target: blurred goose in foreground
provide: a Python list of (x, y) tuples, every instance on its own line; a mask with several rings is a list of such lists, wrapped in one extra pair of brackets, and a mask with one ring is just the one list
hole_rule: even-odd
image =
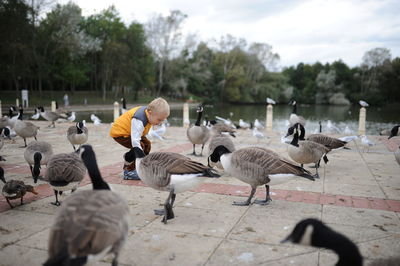
[(137, 172), (140, 178), (145, 184), (154, 189), (162, 191), (169, 191), (169, 196), (165, 202), (163, 210), (155, 210), (155, 215), (164, 215), (162, 222), (167, 223), (167, 220), (174, 218), (173, 205), (175, 200), (176, 194), (182, 192), (193, 189), (205, 180), (205, 177), (214, 178), (220, 176), (213, 171), (213, 169), (180, 154), (168, 152), (155, 152), (145, 155), (142, 149), (134, 147), (135, 163)]
[(363, 266), (363, 260), (358, 248), (351, 240), (342, 234), (333, 230), (317, 219), (310, 219), (312, 218), (300, 221), (289, 235), (285, 239), (281, 241), (282, 243), (289, 242), (293, 242), (291, 243), (330, 249), (335, 252), (339, 257), (339, 259), (336, 265), (341, 266), (349, 265), (354, 266)]
[(293, 108), (289, 118), (290, 125), (292, 126), (297, 123), (301, 123), (304, 127), (306, 123), (306, 119), (305, 121), (304, 117), (297, 115), (297, 102), (294, 100), (293, 100), (289, 102), (289, 105), (292, 105)]
[(82, 122), (78, 122), (75, 126), (70, 126), (67, 131), (67, 138), (73, 147), (74, 151), (76, 150), (75, 145), (79, 145), (79, 147), (83, 144), (87, 142), (88, 138), (88, 130), (83, 121)]
[(232, 152), (222, 145), (214, 149), (214, 152), (210, 155), (209, 160), (214, 163), (220, 162), (226, 172), (251, 186), (251, 192), (247, 200), (243, 202), (235, 202), (232, 204), (242, 206), (250, 204), (258, 186), (265, 185), (266, 191), (266, 200), (255, 200), (254, 203), (264, 205), (268, 204), (271, 200), (269, 186), (286, 182), (297, 177), (302, 177), (314, 181), (314, 179), (307, 170), (298, 166), (274, 152), (265, 148), (255, 147), (243, 148)]
[(39, 128), (32, 123), (27, 121), (22, 121), (23, 111), (22, 107), (20, 110), (19, 119), (15, 122), (14, 129), (17, 135), (24, 139), (24, 147), (27, 147), (26, 140), (26, 138), (32, 137), (36, 140), (38, 139), (36, 138)]
[(209, 130), (207, 127), (200, 124), (203, 110), (203, 106), (198, 106), (197, 111), (197, 119), (194, 125), (193, 125), (187, 129), (187, 136), (189, 140), (193, 145), (193, 151), (192, 155), (196, 156), (195, 147), (196, 144), (200, 145), (201, 144), (202, 146), (200, 156), (202, 156), (202, 154), (204, 147), (205, 143), (209, 140), (210, 134)]
[(87, 263), (94, 263), (99, 260), (108, 253), (112, 253), (114, 256), (112, 262), (113, 266), (118, 265), (118, 259), (121, 249), (125, 242), (128, 232), (129, 210), (126, 200), (111, 190), (109, 186), (103, 179), (99, 171), (95, 155), (90, 145), (84, 145), (80, 148), (82, 159), (88, 170), (89, 175), (93, 185), (93, 190), (87, 190), (76, 192), (64, 201), (63, 205), (59, 210), (55, 218), (53, 226), (51, 227), (48, 245), (48, 258), (44, 265), (47, 266), (70, 265), (83, 265)]
[(42, 165), (47, 165), (48, 162), (53, 154), (52, 146), (48, 143), (43, 141), (33, 141), (28, 144), (28, 145), (24, 153), (24, 157), (30, 168), (31, 173), (34, 180), (34, 183), (36, 183), (40, 174), (41, 166)]
[(288, 148), (288, 153), (290, 158), (296, 162), (301, 164), (301, 168), (305, 164), (314, 163), (316, 170), (315, 178), (319, 178), (318, 169), (320, 161), (323, 158), (326, 164), (329, 161), (326, 155), (331, 149), (323, 145), (309, 140), (299, 141), (299, 136), (298, 129), (296, 126), (294, 136)]
[(27, 185), (25, 185), (23, 181), (14, 180), (10, 180), (6, 182), (4, 175), (4, 170), (1, 166), (0, 169), (0, 179), (4, 184), (3, 188), (2, 189), (2, 194), (6, 199), (7, 202), (11, 208), (15, 207), (10, 203), (10, 200), (12, 200), (20, 198), (21, 200), (21, 205), (23, 205), (23, 199), (24, 195), (28, 192), (30, 192), (36, 195), (39, 194), (34, 190), (33, 186)]
[(45, 173), (44, 180), (48, 182), (53, 189), (55, 194), (56, 201), (51, 204), (58, 206), (62, 205), (58, 199), (58, 195), (62, 195), (63, 191), (71, 190), (71, 193), (75, 191), (84, 177), (86, 173), (86, 168), (81, 159), (76, 153), (60, 153), (62, 154), (57, 154), (51, 157), (47, 165), (47, 168)]

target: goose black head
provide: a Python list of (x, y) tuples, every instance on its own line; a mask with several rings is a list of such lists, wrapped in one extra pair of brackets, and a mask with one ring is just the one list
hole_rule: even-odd
[(34, 183), (37, 183), (38, 178), (40, 174), (41, 167), (40, 164), (42, 158), (42, 154), (40, 152), (36, 152), (34, 155), (34, 166), (32, 172), (32, 176), (34, 180)]
[(295, 228), (293, 230), (285, 239), (281, 241), (281, 243), (290, 242), (298, 244), (309, 245), (313, 245), (313, 241), (312, 240), (314, 233), (315, 229), (319, 230), (323, 225), (325, 227), (322, 222), (316, 219), (309, 218), (311, 219), (307, 219), (303, 220), (296, 224)]
[(83, 131), (82, 130), (84, 126), (84, 123), (82, 122), (77, 122), (76, 125), (78, 135), (79, 133), (80, 135)]
[(390, 135), (388, 138), (389, 139), (398, 135), (399, 135), (399, 129), (400, 125), (398, 125), (394, 126), (391, 130)]
[(197, 108), (196, 112), (203, 112), (204, 109), (202, 105), (199, 105)]
[(211, 160), (211, 162), (216, 163), (218, 162), (223, 154), (230, 153), (229, 149), (222, 145), (220, 145), (216, 147), (213, 152), (208, 158), (208, 160)]
[(285, 138), (294, 134), (295, 130), (295, 126), (291, 126), (293, 127), (289, 127), (286, 135)]
[(3, 183), (7, 183), (6, 182), (4, 175), (4, 170), (1, 166), (0, 168), (0, 179)]

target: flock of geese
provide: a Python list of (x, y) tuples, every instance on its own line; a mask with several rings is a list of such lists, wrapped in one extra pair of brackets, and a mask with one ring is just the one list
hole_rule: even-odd
[[(83, 265), (91, 261), (96, 261), (109, 253), (113, 254), (112, 265), (117, 265), (120, 252), (128, 233), (128, 224), (129, 210), (126, 200), (112, 190), (102, 177), (97, 164), (95, 153), (90, 145), (85, 144), (88, 139), (88, 131), (83, 120), (69, 127), (66, 134), (68, 140), (73, 147), (74, 152), (55, 154), (50, 144), (36, 139), (39, 128), (30, 122), (22, 120), (23, 109), (21, 107), (17, 116), (11, 115), (0, 120), (1, 124), (15, 130), (16, 134), (24, 139), (25, 147), (24, 157), (29, 166), (35, 184), (40, 177), (49, 184), (54, 191), (55, 199), (54, 205), (60, 206), (51, 229), (48, 245), (48, 258), (44, 265)], [(187, 129), (187, 137), (193, 145), (193, 155), (197, 156), (195, 149), (196, 144), (201, 146), (200, 156), (202, 156), (205, 144), (208, 143), (207, 159), (208, 166), (183, 155), (170, 152), (153, 152), (147, 155), (139, 148), (133, 148), (136, 167), (139, 176), (146, 185), (157, 190), (169, 192), (163, 209), (153, 211), (157, 215), (161, 215), (164, 224), (175, 217), (173, 207), (177, 194), (195, 188), (207, 178), (217, 178), (221, 176), (215, 167), (251, 186), (250, 196), (243, 202), (233, 202), (233, 205), (244, 206), (252, 204), (267, 205), (271, 202), (270, 185), (280, 184), (292, 180), (306, 179), (312, 181), (319, 177), (318, 172), (321, 159), (328, 163), (327, 154), (333, 150), (346, 149), (347, 140), (339, 139), (321, 134), (305, 134), (305, 120), (294, 112), (290, 116), (290, 125), (285, 136), (293, 138), (287, 142), (290, 160), (269, 149), (256, 146), (236, 149), (233, 139), (237, 130), (228, 120), (209, 121), (201, 122), (203, 107), (199, 106), (197, 110), (197, 121)], [(307, 219), (298, 223), (292, 233), (283, 241), (331, 249), (339, 255), (338, 265), (362, 265), (362, 257), (356, 245), (346, 237), (324, 225), (320, 220)], [(0, 167), (0, 178), (4, 184), (2, 193), (12, 209), (11, 200), (20, 199), (22, 205), (24, 195), (28, 192), (37, 194), (34, 187), (17, 180), (5, 180), (4, 169)], [(35, 110), (55, 127), (54, 122), (61, 117), (40, 107)], [(87, 171), (92, 183), (92, 190), (76, 191)], [(252, 200), (258, 186), (265, 186), (266, 191), (265, 198)], [(69, 190), (73, 193), (61, 204), (58, 198), (63, 192)], [(400, 134), (400, 124), (391, 129), (389, 139)], [(304, 168), (304, 164), (314, 164), (316, 171), (315, 175)], [(41, 175), (41, 168), (45, 164), (46, 170), (43, 179)], [(29, 136), (35, 139), (26, 146), (26, 140)], [(400, 163), (400, 152), (396, 152), (396, 160)], [(247, 126), (243, 121), (239, 121), (243, 129)], [(2, 130), (3, 134), (8, 137), (6, 130)], [(4, 143), (1, 139), (0, 150)], [(253, 126), (260, 128), (262, 124)], [(5, 160), (1, 155), (0, 160)]]

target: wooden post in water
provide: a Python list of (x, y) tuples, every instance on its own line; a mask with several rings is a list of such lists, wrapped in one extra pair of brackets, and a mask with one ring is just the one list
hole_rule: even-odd
[(183, 108), (183, 126), (184, 128), (188, 128), (190, 124), (189, 115), (189, 105), (188, 103), (184, 103)]
[(51, 101), (51, 111), (54, 112), (56, 111), (56, 102), (55, 101)]
[(362, 107), (360, 110), (359, 117), (359, 125), (358, 134), (361, 135), (365, 135), (366, 131), (366, 108)]
[(266, 117), (266, 132), (270, 133), (271, 131), (272, 133), (272, 129), (273, 113), (273, 108), (272, 104), (268, 104), (267, 106)]
[(18, 109), (19, 105), (19, 98), (16, 98), (16, 106)]
[(119, 113), (119, 104), (116, 100), (114, 103), (114, 121), (113, 119), (114, 123), (119, 116), (120, 116)]

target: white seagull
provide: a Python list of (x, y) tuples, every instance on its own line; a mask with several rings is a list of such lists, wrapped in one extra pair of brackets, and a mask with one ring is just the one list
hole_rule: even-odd
[(267, 103), (270, 104), (276, 104), (276, 102), (272, 99), (267, 97), (266, 100)]
[(359, 103), (362, 107), (367, 107), (370, 105), (368, 103), (362, 100), (360, 100)]

